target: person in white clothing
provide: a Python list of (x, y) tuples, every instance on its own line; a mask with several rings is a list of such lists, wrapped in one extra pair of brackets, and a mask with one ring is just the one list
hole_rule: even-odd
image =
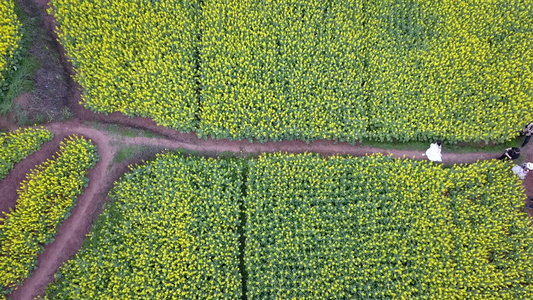
[(521, 180), (524, 180), (528, 173), (532, 170), (533, 170), (533, 163), (525, 163), (521, 165), (516, 165), (511, 168), (512, 172), (518, 176)]
[(442, 162), (441, 150), (441, 146), (442, 144), (440, 140), (438, 140), (434, 143), (430, 144), (430, 148), (427, 150), (426, 151), (424, 155), (428, 157), (429, 160), (436, 162)]

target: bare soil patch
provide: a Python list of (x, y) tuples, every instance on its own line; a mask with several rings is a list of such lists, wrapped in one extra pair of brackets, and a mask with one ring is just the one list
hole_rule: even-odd
[(55, 39), (48, 34), (45, 15), (47, 15), (45, 8), (42, 4), (43, 1), (18, 0), (18, 3), (22, 8), (25, 14), (35, 19), (35, 26), (26, 34), (30, 35), (31, 43), (29, 47), (30, 55), (37, 60), (39, 67), (33, 72), (33, 88), (32, 97), (25, 95), (20, 95), (18, 100), (13, 107), (11, 118), (17, 121), (19, 124), (24, 125), (54, 121), (61, 120), (68, 116), (66, 110), (66, 98), (68, 89), (67, 74), (59, 56), (59, 46)]
[(0, 131), (4, 132), (11, 131), (15, 130), (18, 126), (12, 122), (13, 121), (8, 120), (6, 116), (0, 116)]
[(14, 101), (14, 105), (15, 105), (24, 109), (25, 108), (29, 107), (34, 100), (34, 95), (30, 93), (23, 93), (15, 98)]

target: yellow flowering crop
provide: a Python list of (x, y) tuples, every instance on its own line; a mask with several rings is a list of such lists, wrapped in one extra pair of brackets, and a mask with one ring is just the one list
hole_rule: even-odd
[(269, 140), (296, 139), (311, 140), (324, 138), (352, 142), (359, 139), (413, 141), (428, 141), (439, 139), (451, 142), (490, 140), (501, 142), (516, 137), (521, 129), (533, 116), (533, 1), (386, 0), (382, 1), (361, 0), (339, 1), (307, 0), (205, 0), (202, 8), (200, 48), (202, 88), (199, 135), (226, 138)]
[(533, 234), (529, 218), (523, 209), (525, 195), (520, 180), (510, 172), (510, 164), (494, 160), (447, 168), (425, 161), (392, 158), (380, 155), (358, 158), (333, 157), (325, 159), (315, 155), (287, 155), (278, 153), (263, 156), (251, 163), (245, 203), (247, 219), (245, 228), (246, 242), (244, 257), (248, 276), (247, 287), (248, 299), (530, 299), (533, 294)]
[(421, 0), (417, 1), (385, 0), (371, 2), (366, 8), (368, 12), (367, 68), (369, 113), (371, 117), (368, 130), (369, 136), (379, 139), (394, 138), (402, 141), (443, 139), (452, 142), (488, 140), (502, 142), (517, 136), (523, 126), (533, 118), (533, 43), (533, 1), (481, 1), (473, 0), (461, 1), (449, 0), (437, 1)]
[(78, 195), (83, 191), (83, 187), (89, 182), (86, 176), (88, 169), (92, 168), (98, 159), (95, 146), (88, 140), (81, 137), (72, 136), (61, 143), (59, 151), (55, 157), (38, 166), (28, 174), (18, 191), (18, 198), (15, 211), (6, 214), (0, 221), (0, 297), (16, 289), (17, 285), (24, 281), (37, 266), (37, 255), (43, 250), (43, 246), (52, 241), (58, 227), (64, 219), (68, 217), (70, 209), (74, 206)]
[(0, 77), (0, 96), (2, 93), (4, 88), (5, 82), (4, 83), (6, 73), (8, 68), (11, 68), (11, 63), (13, 62), (15, 53), (18, 48), (18, 44), (21, 38), (21, 25), (14, 11), (14, 0), (0, 0)]
[(143, 116), (153, 118), (158, 124), (189, 132), (194, 128), (197, 107), (195, 51), (193, 47), (196, 37), (195, 14), (196, 1), (166, 1), (52, 0), (53, 8), (50, 12), (56, 17), (59, 25), (58, 34), (74, 66), (76, 73), (76, 79), (84, 89), (82, 96), (84, 105), (94, 111), (108, 113), (118, 111), (130, 116)]
[(83, 101), (91, 110), (108, 113), (118, 111), (133, 116), (149, 116), (159, 124), (185, 131), (195, 131), (201, 137), (266, 140), (298, 139), (303, 140), (330, 139), (353, 142), (360, 139), (411, 141), (431, 141), (437, 138), (451, 143), (488, 140), (502, 142), (516, 137), (523, 125), (533, 117), (532, 85), (533, 81), (533, 1), (421, 0), (334, 0), (211, 0), (165, 1), (53, 0), (53, 13), (59, 24), (59, 34), (77, 72), (76, 78), (84, 89)]
[(171, 153), (158, 155), (152, 162), (134, 168), (117, 182), (110, 194), (112, 200), (98, 220), (84, 246), (74, 258), (66, 263), (56, 275), (57, 281), (47, 288), (46, 297), (52, 299), (241, 299), (241, 276), (239, 270), (239, 226), (240, 222), (239, 207), (241, 203), (242, 171), (242, 161), (187, 158)]
[(26, 128), (24, 129), (20, 128), (12, 132), (0, 134), (0, 181), (4, 178), (13, 167), (15, 163), (19, 162), (29, 155), (39, 150), (42, 144), (53, 139), (53, 133), (41, 127), (39, 128)]
[(304, 140), (329, 139), (354, 141), (363, 137), (370, 119), (364, 93), (365, 39), (363, 1), (283, 0), (258, 1), (254, 0), (205, 0), (202, 9), (202, 17), (200, 22), (201, 42), (199, 48), (201, 61), (202, 95), (199, 118), (199, 135), (221, 138), (269, 140), (299, 139)]
[[(510, 164), (494, 160), (448, 168), (428, 162), (377, 155), (358, 158), (337, 156), (326, 159), (314, 154), (267, 154), (251, 160), (194, 158), (167, 153), (144, 165), (134, 167), (117, 182), (110, 195), (113, 200), (96, 223), (88, 240), (75, 258), (66, 263), (56, 275), (56, 281), (47, 288), (47, 299), (136, 299), (140, 298), (209, 299), (237, 299), (241, 298), (241, 280), (245, 281), (248, 299), (525, 299), (533, 293), (533, 234), (528, 216), (523, 212), (524, 191), (520, 181), (510, 170)], [(239, 253), (243, 260), (239, 266)]]

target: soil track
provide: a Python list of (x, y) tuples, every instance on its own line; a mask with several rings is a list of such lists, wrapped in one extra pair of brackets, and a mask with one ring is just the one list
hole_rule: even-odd
[[(107, 193), (114, 183), (127, 169), (128, 164), (141, 162), (142, 159), (147, 159), (154, 154), (149, 152), (143, 157), (113, 165), (113, 157), (118, 150), (117, 141), (122, 145), (145, 145), (171, 149), (181, 148), (194, 151), (214, 153), (230, 152), (243, 155), (277, 151), (293, 153), (312, 152), (327, 156), (348, 154), (356, 157), (374, 153), (391, 154), (396, 157), (405, 157), (425, 160), (421, 151), (407, 150), (392, 150), (321, 140), (307, 144), (302, 141), (292, 141), (257, 143), (250, 143), (246, 141), (199, 139), (195, 133), (181, 133), (175, 130), (159, 126), (149, 118), (131, 118), (119, 113), (106, 115), (94, 113), (81, 105), (81, 88), (72, 80), (73, 70), (65, 55), (64, 49), (57, 41), (55, 30), (56, 23), (54, 18), (44, 13), (49, 0), (20, 0), (24, 1), (32, 1), (40, 12), (47, 30), (57, 45), (64, 69), (71, 77), (68, 81), (67, 103), (74, 116), (74, 120), (52, 123), (44, 126), (54, 132), (54, 139), (44, 145), (42, 149), (14, 167), (6, 179), (0, 183), (0, 195), (11, 196), (0, 202), (0, 208), (13, 206), (16, 199), (15, 191), (29, 170), (58, 150), (59, 141), (70, 134), (77, 134), (90, 139), (97, 145), (100, 160), (88, 174), (90, 180), (89, 185), (78, 199), (76, 207), (71, 211), (71, 216), (60, 226), (54, 241), (46, 246), (44, 251), (38, 258), (39, 268), (11, 295), (12, 299), (30, 299), (43, 294), (46, 287), (53, 279), (53, 275), (62, 264), (73, 256), (81, 246), (93, 222), (102, 210), (107, 199)], [(93, 121), (116, 124), (148, 130), (166, 138), (128, 137), (118, 137), (105, 131), (86, 126), (83, 121)], [(467, 163), (493, 158), (495, 154), (485, 153), (446, 153), (444, 148), (443, 160), (446, 164)], [(533, 195), (533, 175), (523, 183), (529, 195)], [(18, 126), (0, 117), (0, 127), (12, 130)], [(533, 161), (533, 145), (528, 145), (523, 154), (526, 160)]]
[(11, 295), (12, 299), (33, 299), (37, 296), (43, 294), (46, 287), (53, 279), (53, 275), (62, 264), (69, 259), (76, 253), (83, 243), (86, 235), (89, 231), (96, 214), (101, 208), (105, 199), (105, 195), (113, 180), (106, 171), (113, 160), (114, 153), (114, 149), (109, 146), (109, 138), (104, 134), (82, 128), (71, 131), (67, 130), (67, 125), (63, 125), (63, 130), (53, 130), (55, 135), (60, 136), (69, 135), (74, 133), (83, 136), (88, 137), (97, 145), (98, 149), (99, 160), (93, 169), (89, 171), (89, 185), (78, 199), (75, 207), (72, 209), (70, 217), (61, 224), (53, 242), (45, 246), (45, 250), (38, 256), (38, 269)]

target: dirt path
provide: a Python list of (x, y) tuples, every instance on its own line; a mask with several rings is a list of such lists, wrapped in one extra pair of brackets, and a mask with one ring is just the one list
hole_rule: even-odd
[[(309, 152), (318, 153), (325, 156), (338, 155), (343, 155), (362, 156), (376, 153), (391, 154), (395, 157), (403, 157), (419, 159), (427, 159), (422, 155), (423, 151), (409, 150), (394, 150), (378, 148), (366, 146), (354, 146), (347, 143), (334, 143), (330, 141), (319, 140), (308, 144), (302, 141), (267, 142), (262, 144), (258, 143), (250, 143), (247, 141), (240, 141), (218, 140), (209, 139), (205, 141), (201, 139), (183, 141), (141, 137), (125, 138), (124, 140), (127, 144), (134, 145), (154, 145), (171, 149), (175, 149), (180, 148), (194, 151), (207, 152), (227, 152), (247, 154), (258, 154), (268, 152), (277, 152), (300, 153)], [(443, 153), (443, 160), (446, 164), (465, 163), (471, 163), (481, 160), (494, 158), (494, 154), (488, 153)]]
[[(170, 149), (185, 149), (193, 151), (222, 153), (227, 152), (247, 154), (258, 154), (266, 152), (277, 152), (300, 153), (309, 152), (318, 153), (325, 156), (349, 154), (355, 156), (362, 156), (375, 153), (391, 154), (396, 157), (403, 157), (419, 159), (427, 159), (422, 155), (424, 151), (410, 150), (395, 150), (364, 146), (355, 146), (348, 143), (340, 142), (335, 143), (328, 140), (320, 140), (312, 142), (308, 144), (302, 141), (285, 141), (279, 142), (251, 143), (246, 140), (242, 141), (233, 141), (222, 139), (218, 140), (209, 138), (206, 140), (198, 138), (195, 134), (174, 132), (170, 138), (129, 137), (125, 137), (120, 140), (127, 145), (142, 145), (163, 147)], [(91, 134), (100, 135), (108, 134), (98, 129), (87, 126), (77, 120), (72, 120), (65, 122), (48, 124), (45, 127), (54, 132), (62, 134), (74, 133), (91, 136)], [(465, 163), (471, 163), (481, 160), (492, 159), (495, 155), (491, 153), (446, 153), (444, 148), (443, 160), (446, 164)]]
[(98, 149), (99, 160), (93, 169), (89, 171), (88, 176), (90, 180), (89, 185), (84, 191), (77, 201), (76, 207), (72, 209), (70, 217), (61, 224), (53, 242), (45, 246), (44, 251), (38, 257), (38, 268), (11, 296), (12, 299), (33, 299), (37, 296), (43, 294), (45, 289), (52, 280), (54, 274), (62, 264), (73, 256), (83, 244), (86, 234), (89, 233), (91, 226), (97, 212), (101, 210), (103, 204), (106, 198), (105, 196), (114, 179), (110, 177), (107, 171), (113, 159), (114, 153), (114, 149), (109, 146), (109, 138), (100, 132), (83, 128), (78, 128), (75, 130), (69, 130), (68, 125), (62, 125), (57, 124), (53, 130), (55, 135), (71, 134), (75, 133), (90, 138), (97, 145)]

